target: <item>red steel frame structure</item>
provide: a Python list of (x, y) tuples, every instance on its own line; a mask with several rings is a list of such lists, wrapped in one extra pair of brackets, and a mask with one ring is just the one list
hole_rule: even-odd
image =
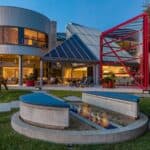
[[(149, 86), (149, 36), (149, 17), (147, 13), (143, 13), (139, 15), (114, 27), (106, 31), (101, 33), (100, 40), (100, 79), (103, 79), (103, 66), (104, 64), (111, 65), (118, 64), (122, 66), (123, 66), (126, 71), (134, 81), (134, 85), (144, 90), (147, 90)], [(131, 40), (135, 38), (137, 41), (137, 35), (142, 35), (138, 37), (142, 39), (139, 41), (133, 42), (137, 44), (134, 44), (126, 48), (116, 47), (111, 43), (116, 43), (122, 41)], [(118, 55), (122, 52), (127, 53), (132, 50), (136, 51), (137, 47), (138, 48), (140, 47), (142, 52), (140, 52), (139, 56), (125, 57)], [(131, 70), (127, 64), (129, 64), (132, 62), (138, 62), (139, 67), (138, 68), (138, 72), (137, 70), (135, 71)], [(105, 57), (109, 57), (111, 60), (114, 56), (117, 61), (118, 62), (113, 61), (107, 62), (105, 62)], [(110, 49), (106, 53), (104, 50), (105, 47)]]

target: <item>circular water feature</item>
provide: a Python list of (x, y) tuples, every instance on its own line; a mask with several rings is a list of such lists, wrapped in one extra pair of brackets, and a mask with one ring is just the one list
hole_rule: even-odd
[(84, 130), (80, 131), (74, 130), (62, 130), (43, 128), (39, 128), (41, 127), (31, 125), (24, 121), (20, 119), (19, 114), (20, 113), (17, 113), (12, 116), (11, 123), (13, 129), (19, 133), (32, 138), (43, 140), (56, 143), (73, 144), (90, 144), (107, 143), (111, 143), (122, 142), (128, 140), (134, 139), (139, 136), (143, 134), (147, 129), (148, 123), (148, 119), (145, 115), (141, 114), (139, 119), (137, 120), (133, 123), (125, 127), (118, 128), (114, 129), (104, 130)]
[[(79, 114), (77, 112), (69, 111), (68, 104), (52, 96), (49, 96), (45, 94), (37, 93), (35, 94), (31, 94), (20, 97), (21, 102), (20, 105), (20, 112), (15, 113), (12, 117), (11, 122), (12, 128), (19, 133), (32, 138), (43, 140), (56, 143), (71, 144), (89, 144), (108, 143), (112, 143), (121, 142), (136, 138), (141, 135), (147, 130), (148, 126), (148, 117), (140, 113), (138, 118), (124, 126), (120, 126), (117, 124), (112, 124), (111, 122), (109, 128), (104, 128), (94, 123), (88, 119), (83, 117)], [(87, 125), (86, 128), (69, 128), (73, 123), (73, 125), (77, 123), (75, 122), (69, 124), (69, 118), (76, 118), (80, 121)], [(78, 121), (77, 124), (81, 124)]]

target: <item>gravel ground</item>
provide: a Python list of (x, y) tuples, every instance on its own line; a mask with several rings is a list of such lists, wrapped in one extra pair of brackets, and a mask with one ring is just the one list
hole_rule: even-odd
[[(90, 104), (91, 111), (94, 113), (99, 113), (101, 114), (105, 112), (108, 116), (109, 120), (115, 123), (120, 125), (125, 126), (129, 124), (134, 122), (134, 119), (130, 117), (124, 115), (111, 111), (98, 107), (91, 105)], [(75, 105), (78, 106), (82, 106), (83, 103), (81, 102), (70, 102), (70, 103)]]

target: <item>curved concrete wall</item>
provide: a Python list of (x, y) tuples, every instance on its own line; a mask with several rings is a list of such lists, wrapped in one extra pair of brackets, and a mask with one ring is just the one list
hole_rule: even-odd
[[(34, 30), (40, 31), (48, 34), (49, 36), (50, 30), (50, 20), (45, 16), (39, 13), (35, 12), (34, 11), (22, 8), (5, 6), (0, 6), (0, 26), (13, 26), (30, 28)], [(43, 51), (39, 48), (29, 46), (11, 45), (0, 45), (0, 54), (13, 54), (26, 55), (30, 55), (41, 56), (43, 53)]]
[(148, 117), (142, 114), (141, 115), (138, 120), (137, 120), (133, 123), (125, 127), (115, 129), (103, 130), (58, 130), (43, 128), (31, 125), (21, 120), (19, 116), (19, 113), (17, 113), (13, 115), (11, 119), (11, 125), (13, 129), (19, 133), (28, 137), (38, 139), (56, 143), (67, 144), (105, 144), (116, 143), (125, 141), (129, 140), (134, 139), (143, 134), (147, 129), (148, 121)]
[(56, 107), (42, 106), (30, 104), (22, 102), (20, 102), (20, 117), (25, 121), (28, 123), (32, 123), (31, 124), (43, 127), (50, 128), (62, 129), (69, 126), (69, 109), (67, 108)]

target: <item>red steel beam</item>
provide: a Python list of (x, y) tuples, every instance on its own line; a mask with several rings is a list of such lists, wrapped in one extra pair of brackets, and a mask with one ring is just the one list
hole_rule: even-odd
[[(109, 46), (111, 50), (115, 55), (118, 59), (120, 63), (125, 69), (128, 74), (132, 77), (133, 77), (136, 83), (139, 87), (143, 89), (143, 86), (140, 84), (139, 83), (133, 75), (128, 68), (124, 63), (123, 61), (117, 54), (113, 49), (112, 47), (111, 49), (111, 45), (108, 43), (106, 44)], [(104, 41), (107, 42), (107, 41), (104, 37)]]
[[(100, 80), (102, 80), (103, 78), (103, 34), (101, 34), (100, 39), (100, 53), (99, 56), (100, 54), (99, 58), (100, 56), (99, 60), (100, 59), (99, 63), (100, 67)], [(102, 81), (100, 81), (100, 82), (101, 82)]]
[(143, 13), (139, 15), (124, 22), (108, 30), (104, 32), (103, 31), (103, 36), (107, 35), (107, 34), (116, 30), (122, 26), (126, 26), (125, 25), (130, 23), (138, 19), (143, 18), (143, 16), (147, 16), (147, 13)]
[[(100, 73), (102, 78), (103, 71), (102, 70), (104, 53), (103, 52), (103, 46), (104, 48), (103, 40), (105, 41), (108, 46), (111, 50), (112, 52), (110, 53), (114, 53), (116, 57), (117, 57), (120, 62), (120, 63), (126, 70), (129, 75), (133, 77), (136, 83), (140, 88), (144, 89), (148, 89), (149, 87), (149, 37), (149, 17), (147, 13), (143, 13), (143, 14), (137, 16), (133, 18), (128, 20), (128, 21), (122, 23), (117, 26), (114, 27), (102, 33), (101, 37), (100, 38)], [(108, 36), (106, 35), (120, 28), (121, 27), (133, 22), (141, 18), (143, 18), (143, 30), (138, 30), (138, 32), (141, 31), (143, 31), (143, 54), (141, 58), (139, 57), (140, 60), (142, 65), (139, 66), (141, 66), (141, 70), (135, 75), (138, 75), (138, 78), (133, 76), (132, 74), (122, 59), (117, 55), (116, 51), (118, 51), (119, 50), (114, 50), (109, 43), (113, 42), (113, 39), (112, 41), (108, 41), (104, 38)], [(122, 41), (124, 36), (121, 37), (121, 35), (119, 40), (122, 39)], [(115, 62), (112, 63), (116, 64)], [(141, 45), (141, 44), (142, 43), (138, 44)]]
[(149, 17), (148, 15), (144, 15), (143, 30), (143, 68), (144, 82), (143, 80), (144, 88), (147, 89), (148, 89), (149, 85), (149, 65), (148, 67), (149, 61), (149, 37), (150, 39), (149, 34)]
[[(112, 48), (117, 49), (116, 52), (118, 52), (124, 50), (124, 51), (131, 50), (136, 50), (134, 49), (138, 47), (136, 46), (143, 45), (143, 43), (138, 43), (140, 44), (135, 44), (131, 46), (130, 45), (130, 49), (128, 48), (122, 48), (118, 49), (118, 47), (111, 46)], [(111, 54), (113, 52), (106, 52), (103, 54)], [(105, 46), (103, 47), (107, 47), (109, 46)]]
[[(144, 30), (142, 29), (140, 29), (140, 30), (132, 32), (133, 33), (130, 33), (125, 36), (121, 36), (110, 41), (108, 43), (116, 42), (121, 40), (126, 39), (132, 35), (133, 35), (139, 32), (140, 31)], [(118, 40), (118, 38), (119, 38), (119, 39)], [(105, 46), (105, 43), (104, 44)]]

